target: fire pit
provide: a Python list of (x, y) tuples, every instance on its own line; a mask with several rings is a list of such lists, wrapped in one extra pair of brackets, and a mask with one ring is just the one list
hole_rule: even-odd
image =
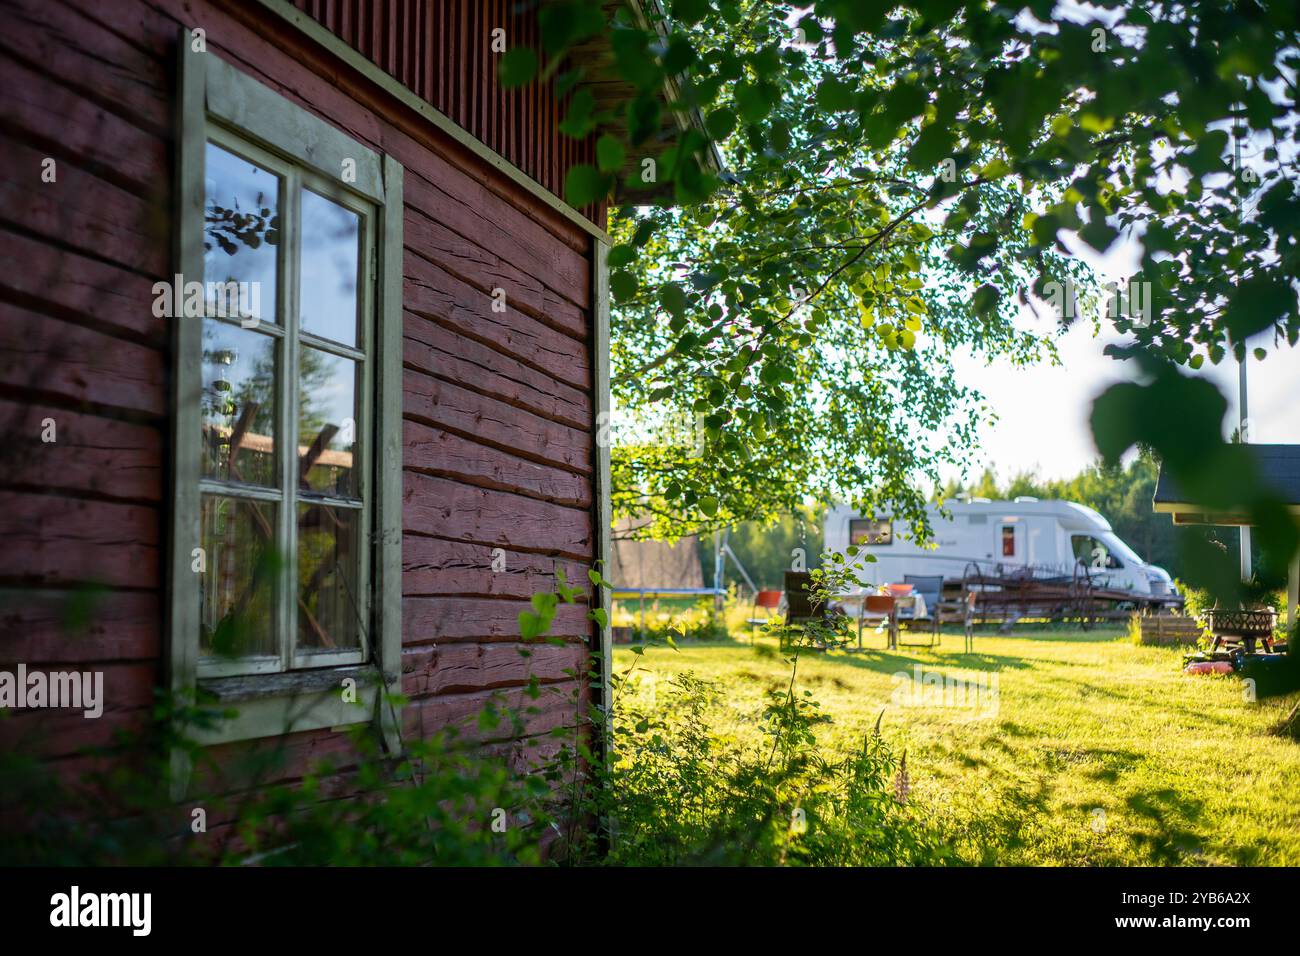
[(1212, 609), (1206, 612), (1207, 624), (1214, 636), (1213, 653), (1222, 644), (1243, 644), (1247, 654), (1255, 654), (1255, 641), (1262, 641), (1266, 650), (1272, 652), (1272, 634), (1277, 621), (1277, 611), (1270, 606), (1246, 609)]

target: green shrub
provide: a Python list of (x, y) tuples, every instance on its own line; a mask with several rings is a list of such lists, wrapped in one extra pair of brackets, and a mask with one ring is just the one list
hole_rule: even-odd
[[(299, 780), (281, 783), (287, 755), (274, 739), (219, 767), (204, 750), (185, 740), (182, 729), (213, 718), (215, 711), (160, 704), (152, 726), (90, 753), (99, 769), (72, 781), (59, 779), (48, 766), (15, 750), (0, 755), (0, 865), (300, 865), (495, 865), (540, 863), (548, 826), (562, 809), (544, 780), (516, 769), (448, 730), (407, 744), (400, 759), (385, 755), (372, 731), (353, 734), (354, 755), (342, 767), (331, 761), (319, 761)], [(178, 804), (170, 800), (173, 746), (189, 753), (193, 766), (191, 795)], [(487, 725), (511, 716), (488, 709), (480, 721)], [(195, 825), (197, 809), (212, 829)], [(500, 818), (509, 824), (497, 831), (492, 824)]]
[[(904, 757), (898, 758), (877, 728), (850, 757), (831, 756), (818, 744), (817, 729), (830, 721), (810, 692), (797, 689), (799, 655), (809, 647), (843, 646), (851, 640), (849, 619), (834, 615), (794, 629), (775, 621), (768, 630), (790, 649), (790, 678), (785, 690), (770, 691), (761, 719), (762, 744), (745, 746), (716, 727), (720, 687), (687, 674), (677, 676), (648, 702), (628, 696), (645, 651), (635, 647), (636, 663), (615, 678), (610, 760), (595, 767), (599, 785), (590, 788), (591, 802), (578, 815), (605, 821), (609, 851), (602, 861), (618, 865), (902, 865), (942, 862), (948, 854), (917, 808), (908, 802), (909, 786)], [(843, 588), (851, 573), (840, 555), (824, 555), (823, 569), (812, 571), (812, 604), (819, 605)], [(594, 862), (588, 847), (575, 847), (577, 859)]]
[(720, 688), (686, 673), (671, 680), (650, 706), (629, 702), (616, 712), (613, 759), (595, 809), (611, 826), (610, 852), (604, 862), (615, 865), (896, 865), (940, 862), (944, 857), (938, 839), (907, 800), (906, 769), (879, 732), (868, 735), (859, 751), (846, 758), (829, 758), (818, 746), (814, 729), (827, 720), (810, 696), (773, 693), (763, 714), (765, 746), (744, 746), (713, 728), (714, 707)]
[[(551, 735), (559, 745), (552, 757), (510, 760), (447, 730), (406, 743), (401, 756), (386, 755), (369, 725), (353, 734), (353, 754), (340, 766), (318, 763), (303, 778), (285, 783), (285, 736), (250, 749), (242, 762), (219, 766), (189, 739), (193, 730), (231, 714), (163, 698), (148, 729), (93, 753), (100, 770), (69, 782), (17, 749), (0, 754), (0, 865), (511, 865), (539, 863), (653, 865), (712, 863), (779, 865), (890, 865), (943, 861), (947, 856), (909, 796), (906, 766), (876, 729), (849, 758), (829, 756), (815, 735), (829, 721), (809, 692), (796, 690), (800, 650), (848, 642), (848, 620), (840, 616), (781, 636), (792, 647), (789, 687), (770, 693), (762, 715), (762, 745), (742, 746), (713, 726), (718, 687), (689, 676), (676, 678), (650, 706), (624, 697), (638, 665), (614, 677), (612, 720), (584, 705), (577, 689), (565, 692), (580, 721)], [(544, 694), (558, 692), (533, 680), (525, 688), (531, 702), (514, 711), (489, 703), (478, 720), (488, 739), (517, 742)], [(524, 638), (544, 641), (559, 601), (576, 601), (582, 594), (560, 580), (553, 594), (537, 595), (519, 622)], [(201, 791), (178, 805), (169, 798), (176, 750), (193, 762), (192, 787)], [(828, 594), (841, 584), (842, 571), (814, 572), (815, 587)], [(215, 824), (212, 831), (192, 825), (196, 808)]]
[(1132, 644), (1141, 646), (1142, 642), (1141, 617), (1138, 613), (1134, 613), (1129, 616), (1127, 624), (1127, 634), (1129, 639)]

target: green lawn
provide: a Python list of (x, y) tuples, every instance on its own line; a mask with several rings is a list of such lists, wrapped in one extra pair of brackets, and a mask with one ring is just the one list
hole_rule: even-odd
[[(802, 653), (797, 686), (811, 691), (834, 721), (818, 737), (837, 750), (860, 742), (883, 710), (882, 732), (907, 756), (913, 798), (929, 810), (962, 861), (1018, 865), (1209, 864), (1300, 865), (1300, 743), (1273, 732), (1296, 697), (1249, 702), (1238, 678), (1183, 676), (1180, 650), (1134, 646), (1117, 632), (1033, 632), (1009, 637), (976, 635), (977, 654), (963, 655), (961, 635), (946, 635), (940, 649), (908, 648), (885, 653), (881, 637), (869, 633), (866, 653)], [(647, 651), (635, 692), (644, 695), (675, 672), (690, 671), (725, 688), (718, 723), (739, 736), (755, 735), (765, 689), (785, 686), (790, 669), (770, 644), (754, 648), (744, 644), (683, 644), (681, 651), (659, 648)], [(918, 701), (899, 698), (914, 686), (893, 676), (902, 671), (913, 677), (917, 663), (946, 677), (996, 675), (996, 693), (975, 706), (941, 705), (932, 689)], [(634, 654), (619, 647), (615, 666), (626, 669)]]

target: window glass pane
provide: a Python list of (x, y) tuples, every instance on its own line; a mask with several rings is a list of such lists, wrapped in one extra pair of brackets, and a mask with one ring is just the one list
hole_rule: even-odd
[(203, 657), (224, 658), (277, 655), (274, 624), (277, 567), (282, 566), (274, 548), (277, 513), (276, 504), (204, 494), (201, 509), (201, 534), (204, 568), (200, 574), (202, 594), (200, 652)]
[(301, 204), (301, 267), (300, 296), (301, 328), (310, 333), (349, 345), (356, 345), (360, 222), (358, 214), (313, 192), (303, 189)]
[(203, 319), (203, 370), (201, 455), (203, 476), (267, 486), (279, 486), (275, 470), (274, 438), (276, 414), (276, 389), (275, 385), (277, 341), (273, 337), (213, 319)]
[(300, 349), (299, 416), (299, 475), (301, 488), (339, 497), (356, 497), (358, 493), (354, 465), (354, 455), (359, 448), (356, 402), (358, 364), (352, 360), (305, 346)]
[(357, 526), (360, 510), (335, 508), (311, 504), (300, 504), (298, 508), (298, 628), (297, 649), (298, 653), (355, 649), (360, 648), (361, 602), (357, 584), (358, 572)]
[[(240, 315), (252, 315), (269, 322), (276, 322), (277, 252), (279, 241), (279, 178), (274, 174), (209, 142), (206, 147), (204, 254), (205, 301), (220, 314), (229, 315), (231, 302), (238, 303)], [(231, 288), (238, 291), (238, 299), (232, 298)]]
[(892, 544), (892, 523), (889, 519), (882, 520), (850, 519), (850, 546), (865, 546), (888, 545)]

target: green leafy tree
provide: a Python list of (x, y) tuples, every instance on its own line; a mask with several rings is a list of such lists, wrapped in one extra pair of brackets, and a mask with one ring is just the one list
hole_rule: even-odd
[[(1217, 510), (1246, 510), (1256, 522), (1269, 566), (1281, 567), (1300, 544), (1295, 522), (1260, 480), (1246, 451), (1221, 437), (1226, 401), (1195, 369), (1245, 354), (1257, 335), (1295, 345), (1300, 321), (1292, 278), (1297, 271), (1295, 76), (1300, 60), (1300, 25), (1295, 4), (1215, 0), (1066, 7), (1049, 0), (1013, 6), (946, 0), (887, 3), (823, 0), (804, 5), (741, 0), (676, 0), (662, 22), (639, 23), (623, 10), (607, 23), (597, 0), (566, 0), (542, 6), (543, 62), (516, 56), (505, 74), (512, 83), (561, 68), (573, 43), (610, 29), (616, 72), (635, 89), (620, 115), (602, 114), (579, 92), (570, 99), (568, 128), (579, 135), (603, 129), (598, 166), (570, 171), (569, 196), (578, 203), (615, 190), (624, 203), (614, 218), (615, 392), (628, 409), (667, 408), (701, 416), (704, 452), (689, 458), (659, 444), (615, 455), (616, 507), (657, 516), (656, 532), (772, 515), (792, 508), (801, 492), (837, 493), (916, 519), (940, 464), (963, 460), (979, 398), (951, 380), (950, 355), (960, 345), (1029, 362), (1051, 347), (1012, 325), (1017, 304), (1052, 304), (1071, 322), (1074, 279), (1082, 308), (1096, 303), (1098, 289), (1072, 254), (1070, 242), (1105, 251), (1122, 234), (1141, 238), (1139, 315), (1117, 311), (1106, 320), (1128, 338), (1111, 353), (1132, 365), (1132, 381), (1111, 388), (1097, 400), (1091, 424), (1104, 458), (1114, 463), (1135, 444), (1151, 447), (1189, 495)], [(679, 93), (669, 110), (698, 109), (705, 125), (666, 134), (658, 96), (669, 76)], [(1198, 578), (1229, 589), (1234, 575), (1221, 554), (1200, 549), (1183, 556)], [(651, 151), (674, 207), (642, 191), (635, 161)], [(1244, 141), (1260, 154), (1248, 171), (1234, 159)], [(559, 76), (565, 96), (581, 77), (581, 65)], [(716, 175), (707, 160), (716, 144), (727, 170)]]

